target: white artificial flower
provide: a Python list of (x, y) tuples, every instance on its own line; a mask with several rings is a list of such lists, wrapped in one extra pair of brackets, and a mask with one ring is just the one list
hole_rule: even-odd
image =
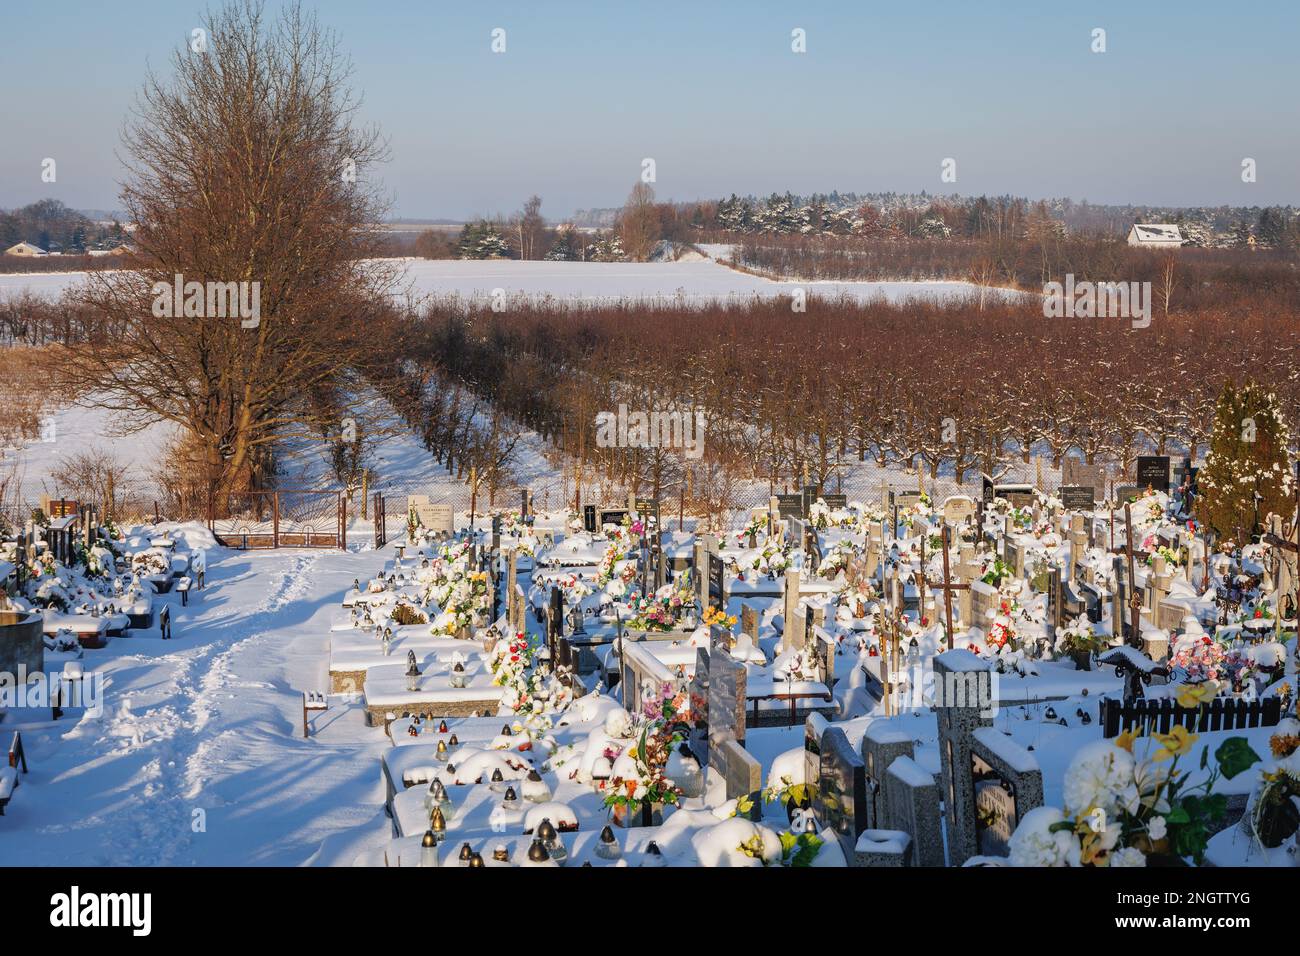
[(1082, 813), (1092, 808), (1100, 808), (1110, 814), (1118, 814), (1120, 809), (1131, 806), (1138, 793), (1134, 781), (1135, 761), (1131, 754), (1108, 741), (1103, 740), (1089, 744), (1079, 750), (1066, 771), (1064, 779), (1064, 794), (1066, 807), (1076, 813)]
[(1122, 868), (1145, 867), (1147, 862), (1144, 854), (1138, 849), (1131, 847), (1127, 847), (1111, 853), (1108, 858), (1108, 866)]
[(1159, 840), (1164, 838), (1167, 833), (1167, 825), (1164, 816), (1154, 816), (1150, 821), (1148, 825), (1148, 835), (1153, 840)]
[(1059, 808), (1044, 806), (1030, 811), (1021, 820), (1009, 842), (1010, 864), (1017, 867), (1060, 867), (1080, 865), (1080, 845), (1071, 830), (1052, 832), (1049, 827), (1064, 820), (1064, 815)]

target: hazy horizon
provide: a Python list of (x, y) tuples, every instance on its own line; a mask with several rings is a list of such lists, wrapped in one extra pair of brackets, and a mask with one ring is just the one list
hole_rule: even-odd
[[(1013, 2), (992, 10), (942, 2), (920, 10), (870, 9), (861, 4), (827, 3), (806, 10), (768, 2), (711, 8), (671, 2), (637, 10), (577, 2), (553, 10), (506, 2), (469, 10), (399, 1), (373, 6), (324, 0), (309, 5), (355, 63), (352, 87), (363, 99), (359, 118), (384, 130), (393, 156), (381, 173), (394, 218), (459, 220), (512, 212), (533, 192), (544, 197), (543, 214), (556, 221), (579, 209), (620, 206), (648, 157), (655, 159), (658, 197), (680, 201), (777, 192), (914, 192), (1062, 197), (1097, 203), (1172, 206), (1300, 205), (1300, 147), (1293, 40), (1300, 32), (1300, 9), (1282, 2), (1262, 2), (1240, 16), (1201, 1), (1168, 12), (1100, 2), (1081, 12)], [(124, 4), (5, 9), (0, 49), (13, 81), (1, 113), (10, 147), (0, 157), (0, 207), (12, 208), (50, 197), (81, 209), (117, 209), (119, 132), (149, 66), (166, 77), (169, 57), (201, 22), (197, 6), (140, 0)], [(957, 159), (957, 182), (941, 183), (940, 164), (947, 156)], [(1241, 161), (1248, 156), (1258, 163), (1258, 182), (1241, 182)], [(57, 161), (57, 182), (42, 182), (41, 163), (47, 156)], [(806, 53), (791, 52), (791, 30), (806, 30)], [(1106, 29), (1106, 53), (1091, 52), (1092, 30)], [(492, 53), (492, 32), (506, 30), (506, 52)]]

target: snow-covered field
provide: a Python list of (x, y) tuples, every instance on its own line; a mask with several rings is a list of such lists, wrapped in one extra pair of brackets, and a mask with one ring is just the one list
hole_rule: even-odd
[[(677, 300), (692, 303), (721, 300), (740, 301), (789, 295), (794, 288), (804, 288), (809, 294), (827, 297), (847, 296), (863, 301), (883, 298), (890, 301), (968, 296), (979, 291), (973, 284), (958, 282), (779, 282), (739, 272), (711, 259), (691, 261), (630, 263), (556, 262), (497, 260), (410, 260), (403, 261), (401, 288), (419, 296), (487, 298), (500, 288), (506, 296), (588, 303), (620, 299)], [(0, 274), (0, 297), (24, 291), (51, 298), (84, 280), (84, 273)], [(728, 246), (707, 247), (711, 254), (724, 256)]]

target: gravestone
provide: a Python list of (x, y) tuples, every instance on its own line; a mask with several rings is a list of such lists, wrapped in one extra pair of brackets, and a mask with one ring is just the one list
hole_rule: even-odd
[(1170, 463), (1170, 456), (1138, 456), (1136, 465), (1137, 485), (1144, 490), (1149, 487), (1156, 491), (1168, 493), (1169, 487)]
[(945, 501), (943, 507), (943, 517), (946, 524), (959, 525), (975, 515), (977, 510), (975, 502), (967, 496), (960, 495), (948, 497)]
[(1009, 851), (1009, 841), (1019, 822), (1030, 810), (1043, 805), (1042, 773), (1034, 756), (1005, 734), (991, 727), (974, 729), (970, 739), (970, 761), (969, 768), (972, 802), (969, 806), (974, 824), (974, 853), (987, 856), (1006, 856)]
[(597, 510), (595, 505), (583, 505), (583, 522), (584, 530), (589, 533), (595, 533), (599, 530), (597, 516)]
[(939, 789), (933, 775), (925, 771), (909, 756), (898, 756), (889, 766), (885, 776), (885, 804), (889, 810), (883, 827), (909, 833), (913, 848), (912, 865), (927, 867), (942, 867), (945, 863)]
[(994, 503), (996, 495), (996, 491), (994, 483), (988, 474), (981, 473), (981, 501), (985, 508), (990, 508)]
[(742, 604), (741, 609), (741, 627), (742, 633), (747, 634), (756, 645), (758, 638), (759, 619), (757, 610), (748, 604)]
[(855, 849), (854, 866), (867, 868), (882, 867), (906, 867), (912, 865), (912, 849), (910, 835), (902, 831), (878, 829), (863, 830)]
[(1126, 484), (1122, 485), (1117, 485), (1114, 490), (1115, 500), (1121, 504), (1129, 501), (1137, 496), (1144, 488), (1140, 489), (1137, 485)]
[(444, 504), (421, 503), (415, 506), (416, 514), (421, 525), (431, 534), (450, 533), (455, 533), (454, 516), (452, 506)]
[(864, 733), (861, 744), (861, 754), (864, 766), (867, 797), (867, 827), (878, 829), (884, 828), (888, 813), (888, 796), (884, 787), (884, 777), (889, 766), (899, 757), (914, 757), (914, 744), (910, 735), (903, 730), (900, 722), (888, 719), (876, 719), (869, 724)]
[(793, 628), (794, 619), (799, 600), (800, 573), (797, 569), (787, 568), (784, 579), (783, 606), (783, 645), (789, 640), (794, 639)]
[(992, 674), (990, 665), (967, 650), (954, 649), (934, 657), (934, 708), (938, 724), (942, 790), (946, 819), (950, 865), (959, 866), (978, 852), (977, 830), (971, 809), (974, 805), (974, 784), (971, 772), (973, 735), (978, 729), (992, 726), (993, 700)]
[(843, 494), (831, 494), (827, 493), (820, 496), (822, 501), (829, 510), (834, 511), (844, 511), (847, 507), (847, 495)]
[(816, 799), (817, 785), (820, 774), (821, 752), (821, 739), (829, 724), (824, 716), (816, 712), (810, 712), (805, 719), (804, 736), (804, 781), (809, 794), (810, 805)]
[(783, 519), (796, 518), (801, 518), (805, 516), (804, 505), (804, 496), (800, 494), (777, 494), (776, 499), (778, 516)]
[(621, 526), (628, 513), (627, 509), (606, 509), (599, 512), (599, 521), (602, 528), (608, 524)]
[[(743, 665), (735, 662), (724, 648), (714, 646), (707, 652), (707, 743), (708, 767), (724, 779), (727, 800), (748, 797), (761, 789), (762, 767), (744, 748), (745, 726), (746, 672)], [(761, 814), (761, 799), (755, 799), (752, 814)], [(697, 651), (697, 670), (702, 661)]]
[(732, 739), (743, 745), (745, 737), (746, 717), (745, 709), (747, 674), (745, 667), (733, 659), (725, 648), (711, 647), (708, 652), (707, 672), (709, 745), (710, 756), (722, 741)]
[(1062, 477), (1061, 482), (1063, 486), (1089, 486), (1096, 489), (1105, 487), (1105, 476), (1102, 466), (1097, 464), (1089, 464), (1080, 459), (1067, 457), (1062, 461)]
[(708, 719), (709, 691), (709, 651), (704, 648), (697, 648), (695, 671), (688, 686), (688, 703), (690, 714), (691, 729), (688, 742), (689, 747), (696, 757), (701, 767), (709, 767), (709, 723)]
[(859, 835), (866, 829), (866, 811), (867, 803), (864, 768), (861, 758), (854, 750), (843, 730), (838, 727), (829, 727), (822, 733), (818, 785), (818, 797), (815, 807), (817, 817), (822, 826), (831, 830), (840, 840), (846, 860), (852, 860)]
[(1062, 485), (1058, 492), (1063, 507), (1070, 511), (1092, 511), (1095, 506), (1095, 486)]
[(710, 552), (707, 556), (708, 574), (708, 607), (723, 610), (726, 604), (725, 591), (725, 566), (721, 557)]

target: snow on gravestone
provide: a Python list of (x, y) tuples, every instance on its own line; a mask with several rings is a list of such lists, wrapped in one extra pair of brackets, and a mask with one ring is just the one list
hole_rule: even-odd
[(938, 725), (943, 800), (946, 806), (950, 864), (960, 866), (979, 850), (973, 817), (974, 789), (971, 769), (971, 742), (976, 729), (992, 726), (993, 692), (991, 666), (967, 650), (955, 648), (933, 658), (935, 709)]
[[(745, 730), (746, 671), (744, 666), (734, 661), (727, 649), (714, 645), (709, 648), (707, 662), (708, 766), (724, 778), (727, 800), (750, 796), (761, 788), (761, 765), (744, 748)], [(760, 801), (756, 801), (754, 810), (758, 813)], [(702, 663), (697, 653), (697, 662)]]
[(1038, 763), (1031, 753), (993, 726), (973, 730), (970, 743), (971, 759), (970, 767), (975, 835), (975, 850), (979, 855), (1004, 856), (1008, 854), (1010, 838), (1023, 815), (1043, 804), (1042, 775)]

